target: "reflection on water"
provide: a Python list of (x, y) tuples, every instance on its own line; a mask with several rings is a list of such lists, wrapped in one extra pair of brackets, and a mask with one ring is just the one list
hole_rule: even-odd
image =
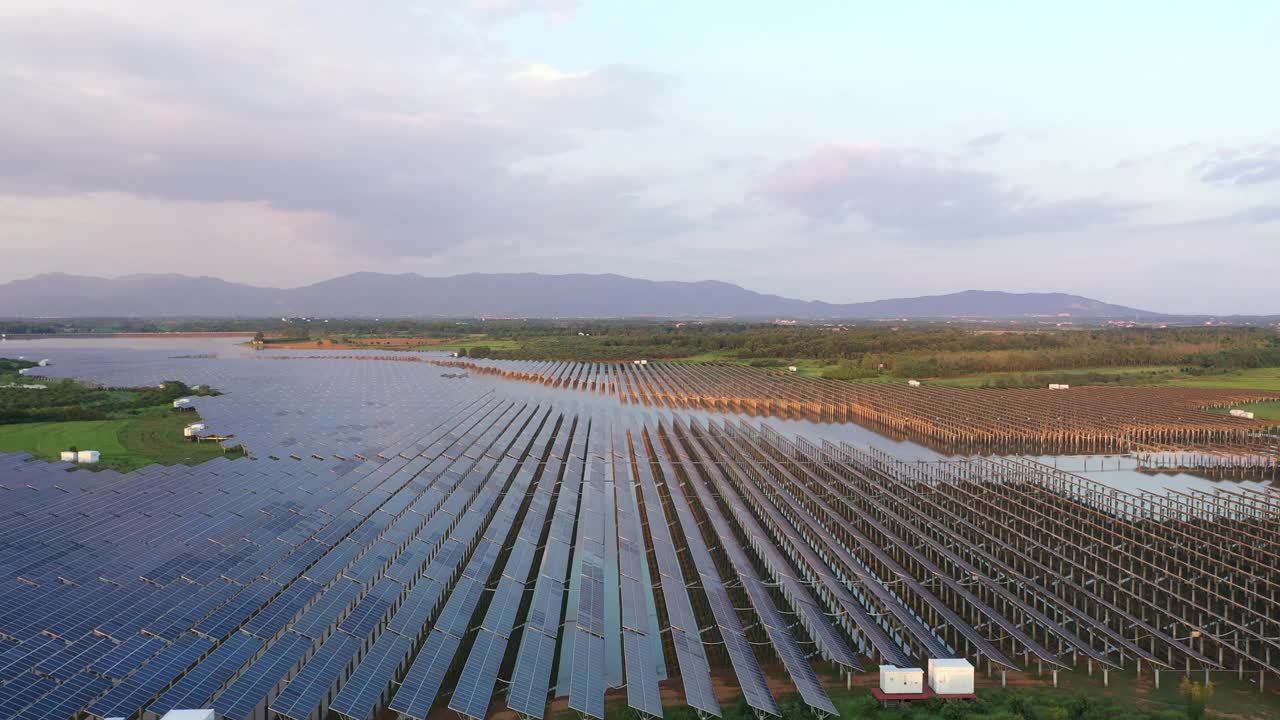
[[(47, 373), (53, 376), (123, 384), (122, 377), (134, 384), (147, 384), (173, 378), (190, 383), (213, 383), (234, 402), (237, 389), (250, 390), (245, 378), (267, 372), (284, 374), (308, 360), (260, 362), (254, 356), (331, 357), (354, 354), (343, 350), (256, 350), (244, 345), (245, 337), (222, 338), (159, 336), (152, 338), (131, 337), (10, 339), (0, 342), (0, 357), (36, 359), (48, 358), (53, 362)], [(799, 419), (754, 417), (737, 413), (722, 413), (703, 410), (656, 408), (626, 404), (613, 395), (502, 379), (493, 375), (471, 374), (465, 379), (441, 378), (441, 368), (429, 364), (399, 363), (414, 379), (412, 392), (452, 393), (460, 382), (471, 385), (471, 390), (491, 390), (502, 397), (553, 403), (564, 410), (590, 413), (593, 417), (637, 421), (676, 416), (708, 422), (742, 421), (764, 423), (786, 435), (880, 449), (902, 460), (933, 461), (968, 456), (947, 454), (912, 441), (853, 423), (828, 423)], [(1264, 481), (1212, 480), (1185, 473), (1152, 473), (1139, 471), (1134, 457), (1113, 455), (1099, 456), (1047, 455), (1032, 459), (1127, 491), (1195, 488), (1264, 487)], [(404, 356), (403, 351), (359, 350), (360, 356)], [(436, 358), (450, 357), (446, 352), (427, 352), (420, 355)]]

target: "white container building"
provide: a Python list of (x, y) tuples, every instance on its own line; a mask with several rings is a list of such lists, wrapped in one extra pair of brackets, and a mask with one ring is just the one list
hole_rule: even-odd
[(214, 709), (175, 709), (167, 712), (162, 718), (162, 720), (216, 720), (216, 715)]
[(1255, 418), (1254, 412), (1237, 409), (1231, 409), (1228, 413), (1232, 416), (1251, 420)]
[(60, 456), (61, 461), (70, 462), (77, 462), (77, 451), (61, 451)]
[(796, 366), (788, 366), (788, 371), (793, 373), (798, 372), (798, 367)]
[(965, 695), (974, 693), (974, 668), (970, 662), (962, 658), (952, 658), (942, 659), (930, 658), (928, 662), (928, 679), (930, 688), (939, 695)]
[(879, 669), (880, 681), (880, 690), (886, 694), (919, 694), (923, 692), (924, 686), (924, 671), (918, 668), (901, 668), (891, 665), (880, 665)]
[(179, 398), (174, 400), (172, 404), (174, 408), (179, 409), (185, 409), (190, 407), (192, 402), (190, 398)]
[(90, 464), (99, 462), (100, 458), (100, 452), (95, 450), (82, 450), (77, 453), (77, 463)]
[(912, 387), (919, 387), (921, 386), (921, 382), (913, 379), (908, 381), (908, 385)]
[(1071, 386), (1067, 384), (1062, 384), (1052, 383), (1048, 385), (1048, 389), (1055, 390), (1068, 390)]
[(184, 437), (194, 437), (206, 428), (205, 424), (201, 423), (192, 423), (183, 430)]

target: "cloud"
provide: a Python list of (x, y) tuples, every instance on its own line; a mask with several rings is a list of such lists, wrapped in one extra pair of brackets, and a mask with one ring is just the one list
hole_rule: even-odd
[(809, 155), (782, 163), (764, 178), (754, 192), (766, 201), (815, 220), (836, 223), (857, 215), (874, 226), (908, 233), (928, 240), (1074, 230), (1120, 222), (1136, 207), (1100, 196), (1047, 201), (1022, 188), (1006, 187), (992, 174), (959, 166), (949, 158), (922, 150), (871, 145), (834, 144), (815, 148)]
[(576, 0), (466, 0), (466, 6), (474, 14), (486, 19), (505, 20), (521, 14), (537, 12), (546, 14), (554, 19), (561, 20), (571, 17), (576, 13), (580, 3)]
[(0, 194), (124, 193), (178, 202), (261, 204), (274, 210), (332, 218), (335, 224), (358, 226), (362, 251), (381, 256), (427, 256), (466, 242), (512, 238), (633, 236), (640, 228), (679, 227), (683, 221), (668, 209), (639, 202), (644, 177), (588, 167), (569, 174), (516, 169), (522, 161), (553, 156), (582, 146), (582, 133), (652, 123), (655, 105), (673, 80), (663, 75), (617, 64), (573, 73), (515, 61), (499, 52), (439, 33), (438, 25), (383, 5), (352, 13), (342, 2), (307, 3), (309, 14), (284, 33), (263, 30), (281, 26), (271, 9), (236, 3), (216, 24), (173, 24), (148, 13), (73, 11), (0, 16), (0, 93), (17, 112), (0, 113)]
[(1280, 205), (1273, 204), (1250, 207), (1222, 215), (1195, 220), (1179, 225), (1187, 227), (1224, 227), (1244, 225), (1256, 225), (1276, 222), (1280, 222)]
[(972, 149), (979, 149), (988, 148), (998, 144), (1003, 141), (1006, 133), (1000, 132), (981, 135), (975, 137), (966, 142), (966, 146)]
[(1226, 148), (1218, 150), (1196, 167), (1196, 171), (1200, 179), (1207, 183), (1246, 186), (1272, 182), (1280, 180), (1280, 144), (1258, 144), (1244, 148)]

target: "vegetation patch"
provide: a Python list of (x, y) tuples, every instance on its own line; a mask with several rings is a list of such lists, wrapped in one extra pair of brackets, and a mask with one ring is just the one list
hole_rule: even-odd
[(0, 387), (0, 452), (27, 452), (43, 459), (58, 460), (61, 452), (72, 449), (100, 451), (100, 461), (92, 467), (129, 471), (152, 464), (195, 464), (231, 452), (212, 442), (192, 442), (183, 437), (183, 428), (199, 419), (197, 413), (173, 410), (172, 401), (180, 397), (218, 394), (208, 389), (196, 391), (179, 381), (167, 381), (161, 386), (146, 388), (95, 388), (70, 380), (41, 381), (48, 389), (38, 391)]

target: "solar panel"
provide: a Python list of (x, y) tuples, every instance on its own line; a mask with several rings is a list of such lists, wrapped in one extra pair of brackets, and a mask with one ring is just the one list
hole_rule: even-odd
[(149, 712), (162, 715), (172, 709), (205, 707), (208, 700), (241, 670), (263, 646), (264, 640), (238, 631), (220, 645), (202, 661), (147, 708)]
[(14, 718), (14, 720), (45, 720), (57, 718), (74, 718), (95, 699), (111, 688), (111, 680), (82, 673), (74, 676), (51, 691)]
[(416, 718), (425, 718), (433, 705), (461, 642), (461, 638), (432, 630), (406, 675), (388, 707), (401, 715)]
[(318, 584), (304, 578), (300, 578), (294, 582), (265, 606), (261, 611), (246, 622), (242, 629), (246, 632), (266, 640), (272, 639), (283, 631), (285, 627), (300, 615), (319, 595), (322, 589)]
[(449, 703), (449, 707), (462, 715), (480, 720), (485, 718), (496, 683), (499, 670), (506, 650), (507, 638), (483, 629), (478, 632)]
[(467, 577), (463, 577), (458, 582), (449, 597), (436, 622), (435, 629), (458, 638), (463, 638), (471, 626), (471, 620), (484, 588), (483, 584)]
[(291, 632), (287, 632), (276, 641), (248, 668), (238, 677), (213, 701), (212, 706), (220, 716), (234, 720), (245, 720), (257, 714), (256, 710), (267, 698), (301, 663), (314, 646), (313, 639)]
[(382, 624), (397, 602), (404, 589), (400, 584), (389, 578), (385, 578), (377, 582), (373, 587), (359, 602), (339, 627), (343, 631), (362, 640), (367, 638)]
[(622, 634), (628, 706), (653, 717), (662, 717), (663, 713), (655, 662), (649, 637), (625, 629)]
[(13, 718), (25, 709), (36, 703), (43, 697), (52, 692), (59, 685), (56, 681), (48, 677), (36, 675), (32, 673), (26, 673), (19, 676), (0, 689), (0, 717)]
[(543, 718), (548, 699), (556, 641), (555, 636), (549, 636), (535, 630), (527, 630), (522, 636), (520, 647), (516, 657), (508, 698), (508, 708), (533, 718)]
[(334, 585), (327, 589), (323, 595), (308, 609), (304, 613), (292, 627), (294, 631), (318, 640), (324, 639), (337, 625), (362, 591), (362, 587), (357, 583), (346, 579), (339, 579)]
[(306, 663), (298, 674), (270, 704), (271, 711), (293, 720), (306, 720), (322, 705), (360, 649), (360, 641), (343, 633), (333, 633)]
[(153, 656), (168, 645), (165, 641), (151, 636), (137, 635), (115, 647), (89, 666), (89, 671), (113, 680), (122, 680)]
[(9, 649), (0, 654), (0, 684), (32, 669), (39, 663), (67, 647), (65, 643), (47, 635), (38, 635), (33, 638)]
[(414, 647), (414, 640), (388, 631), (380, 636), (330, 705), (331, 711), (354, 720), (363, 720), (374, 715), (382, 705), (384, 696), (388, 694), (399, 669), (407, 660)]
[(38, 674), (48, 676), (60, 682), (66, 681), (102, 657), (116, 646), (108, 638), (97, 635), (89, 635), (73, 643), (36, 665), (33, 670)]
[(131, 676), (113, 689), (91, 706), (90, 712), (100, 717), (129, 717), (138, 711), (159, 692), (190, 667), (212, 648), (213, 642), (201, 636), (186, 634), (171, 646), (160, 652)]
[(574, 632), (572, 663), (569, 688), (569, 707), (591, 717), (604, 719), (604, 661), (605, 643), (603, 638), (589, 633), (579, 627)]
[(388, 629), (394, 632), (414, 639), (425, 630), (428, 622), (446, 594), (446, 587), (438, 581), (424, 578), (418, 582), (407, 595), (401, 606), (392, 617), (388, 624)]

